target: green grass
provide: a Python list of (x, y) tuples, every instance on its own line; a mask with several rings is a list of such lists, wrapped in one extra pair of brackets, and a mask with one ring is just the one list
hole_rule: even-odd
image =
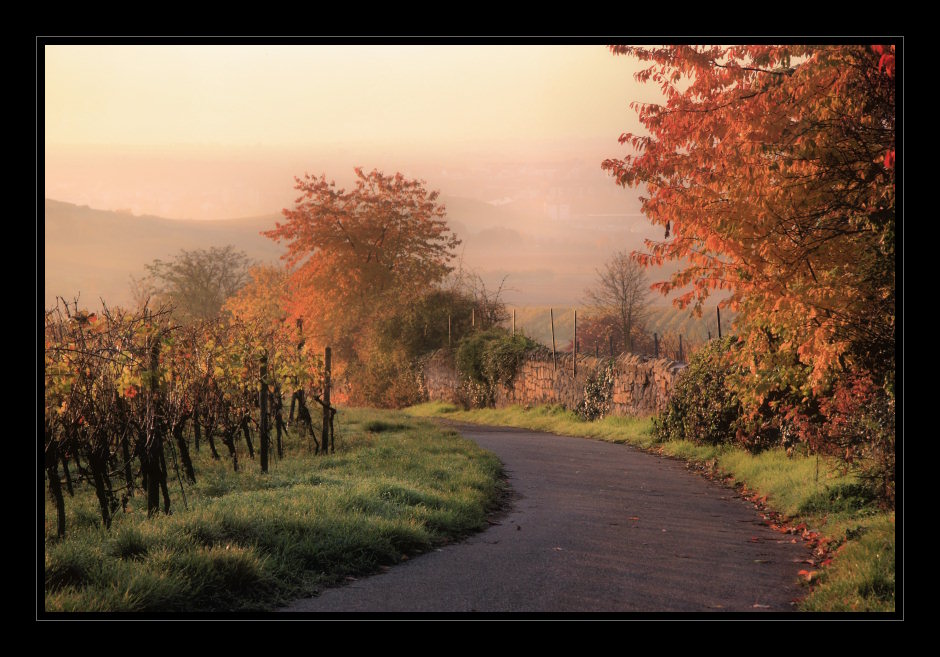
[(446, 429), (393, 412), (343, 409), (337, 419), (337, 453), (313, 457), (299, 440), (289, 445), (284, 460), (274, 462), (268, 475), (262, 475), (258, 464), (240, 453), (240, 472), (234, 473), (228, 460), (213, 461), (205, 448), (196, 459), (198, 484), (186, 487), (188, 509), (183, 508), (178, 482), (172, 481), (173, 513), (147, 520), (145, 502), (139, 494), (130, 501), (127, 514), (118, 510), (110, 531), (102, 528), (94, 494), (84, 485), (67, 499), (67, 537), (60, 541), (55, 535), (55, 507), (46, 502), (45, 611), (161, 612), (174, 611), (262, 611), (353, 577), (364, 575), (482, 528), (499, 495), (501, 467), (497, 458)]
[(803, 523), (840, 546), (833, 555), (832, 563), (824, 568), (804, 567), (815, 572), (810, 590), (800, 606), (806, 611), (895, 611), (895, 551), (894, 512), (886, 513), (876, 506), (871, 495), (850, 476), (842, 474), (834, 461), (807, 456), (789, 456), (781, 449), (753, 454), (737, 447), (698, 445), (689, 441), (657, 442), (651, 432), (651, 418), (608, 417), (594, 422), (581, 421), (574, 413), (557, 406), (541, 406), (526, 410), (518, 406), (496, 409), (461, 410), (450, 403), (430, 402), (404, 410), (414, 417), (439, 417), (482, 424), (511, 426), (628, 444), (668, 456), (706, 465), (745, 484), (749, 492), (768, 497), (765, 505), (789, 518), (792, 526)]

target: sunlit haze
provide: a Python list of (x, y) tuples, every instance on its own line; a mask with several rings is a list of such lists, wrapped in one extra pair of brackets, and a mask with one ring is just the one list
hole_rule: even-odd
[[(105, 46), (57, 45), (45, 47), (45, 198), (97, 209), (175, 219), (209, 220), (274, 216), (294, 201), (293, 177), (308, 172), (349, 183), (354, 165), (421, 178), (442, 194), (453, 227), (464, 240), (463, 261), (494, 284), (508, 273), (509, 302), (575, 304), (597, 268), (612, 251), (642, 247), (642, 238), (662, 235), (639, 214), (638, 191), (619, 188), (599, 169), (602, 160), (625, 152), (616, 140), (622, 132), (641, 130), (629, 103), (656, 100), (658, 91), (635, 83), (636, 61), (612, 55), (604, 46), (266, 46)], [(47, 231), (47, 301), (59, 251)], [(140, 268), (151, 258), (172, 253), (140, 253)], [(127, 274), (114, 284), (124, 289)]]

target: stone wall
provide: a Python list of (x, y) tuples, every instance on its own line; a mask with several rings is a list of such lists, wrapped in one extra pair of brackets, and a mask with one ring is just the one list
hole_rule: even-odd
[[(582, 401), (588, 380), (601, 374), (610, 360), (579, 355), (577, 361), (577, 374), (573, 370), (573, 354), (556, 354), (554, 366), (550, 350), (540, 348), (529, 352), (520, 364), (511, 387), (500, 387), (495, 393), (495, 402), (498, 407), (512, 405), (531, 406), (545, 404), (558, 404), (573, 410)], [(613, 380), (611, 406), (611, 414), (636, 416), (653, 414), (664, 410), (676, 377), (686, 364), (674, 361), (630, 354), (624, 354), (613, 361)], [(444, 351), (434, 354), (424, 367), (424, 377), (428, 400), (461, 403), (460, 382), (453, 365), (452, 357)]]
[(459, 380), (454, 365), (452, 352), (443, 349), (434, 353), (424, 364), (422, 368), (425, 391), (428, 401), (441, 401), (453, 403), (459, 403)]

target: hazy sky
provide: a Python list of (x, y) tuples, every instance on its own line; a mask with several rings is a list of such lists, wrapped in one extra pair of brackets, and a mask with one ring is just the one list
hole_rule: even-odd
[[(630, 58), (613, 56), (603, 45), (509, 46), (298, 46), (46, 45), (45, 50), (45, 197), (100, 209), (204, 220), (273, 215), (294, 202), (293, 177), (308, 172), (349, 183), (354, 165), (422, 179), (447, 200), (449, 215), (465, 240), (465, 262), (494, 284), (508, 272), (521, 300), (574, 304), (603, 261), (616, 250), (642, 247), (642, 238), (662, 234), (639, 214), (638, 191), (621, 189), (600, 170), (602, 160), (625, 154), (617, 139), (623, 131), (642, 131), (629, 103), (659, 101), (659, 89), (633, 81), (640, 65)], [(497, 235), (491, 231), (497, 226), (514, 232)]]
[(633, 62), (612, 56), (603, 46), (168, 46), (46, 46), (46, 138), (48, 145), (241, 145), (290, 146), (367, 141), (400, 144), (458, 144), (483, 140), (603, 137), (615, 138), (628, 122), (627, 104), (631, 97)]
[[(530, 161), (534, 163), (563, 155), (580, 157), (597, 163), (622, 151), (616, 141), (622, 131), (639, 129), (629, 101), (655, 99), (655, 90), (637, 86), (631, 76), (639, 65), (627, 58), (614, 56), (602, 45), (518, 46), (181, 46), (46, 46), (45, 51), (45, 114), (46, 196), (111, 209), (121, 206), (174, 217), (213, 218), (232, 216), (230, 205), (198, 203), (175, 188), (205, 177), (214, 186), (213, 165), (243, 166), (235, 179), (256, 173), (290, 193), (291, 177), (310, 165), (339, 163), (331, 176), (341, 178), (352, 164), (416, 170), (423, 175), (467, 162)], [(273, 206), (246, 207), (240, 216), (280, 210)], [(256, 194), (261, 205), (269, 197), (266, 187)], [(431, 187), (440, 188), (443, 181), (428, 179)]]

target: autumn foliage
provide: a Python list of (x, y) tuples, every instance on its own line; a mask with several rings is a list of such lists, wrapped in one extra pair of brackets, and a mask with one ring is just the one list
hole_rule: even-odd
[(286, 220), (264, 234), (287, 245), (287, 264), (291, 271), (288, 311), (292, 316), (308, 318), (311, 326), (317, 326), (320, 339), (329, 341), (347, 355), (355, 351), (356, 340), (375, 315), (419, 296), (452, 270), (448, 264), (459, 241), (450, 231), (444, 219), (446, 209), (437, 202), (438, 192), (427, 192), (421, 181), (409, 180), (399, 173), (389, 177), (374, 169), (370, 174), (357, 167), (355, 188), (346, 191), (324, 177), (306, 176), (296, 179), (296, 188), (300, 193), (294, 208), (282, 211)]
[(787, 405), (800, 408), (817, 424), (829, 422), (825, 403), (848, 377), (862, 376), (871, 381), (880, 396), (893, 398), (895, 359), (895, 81), (895, 46), (682, 46), (661, 47), (612, 46), (613, 53), (635, 57), (650, 65), (637, 74), (638, 81), (656, 84), (665, 96), (664, 104), (634, 104), (645, 132), (620, 136), (629, 153), (602, 165), (622, 185), (643, 189), (643, 213), (664, 229), (664, 241), (647, 243), (648, 251), (635, 256), (645, 264), (682, 263), (675, 275), (655, 286), (664, 293), (675, 292), (678, 306), (697, 308), (717, 288), (732, 293), (725, 303), (739, 312), (734, 328), (740, 345), (734, 352), (741, 374), (730, 380), (758, 430), (762, 417)]
[[(181, 488), (183, 478), (196, 483), (189, 446), (198, 451), (204, 439), (213, 457), (220, 458), (216, 438), (224, 446), (235, 470), (239, 469), (238, 443), (244, 438), (249, 457), (254, 459), (253, 428), (261, 447), (261, 471), (267, 471), (266, 450), (271, 438), (262, 429), (269, 419), (275, 432), (278, 459), (282, 454), (281, 438), (294, 414), (285, 422), (281, 399), (291, 398), (291, 409), (299, 391), (313, 399), (322, 389), (322, 363), (317, 355), (260, 322), (218, 317), (181, 326), (170, 320), (169, 311), (153, 312), (146, 308), (133, 312), (103, 307), (101, 313), (89, 313), (62, 303), (46, 312), (44, 328), (44, 467), (57, 514), (58, 535), (65, 534), (65, 497), (59, 480), (62, 472), (70, 495), (73, 474), (93, 483), (104, 527), (108, 527), (118, 508), (126, 508), (136, 489), (146, 495), (148, 514), (158, 513), (162, 496), (164, 513), (171, 513), (170, 487), (175, 470)], [(262, 388), (270, 402), (266, 414), (257, 405)], [(301, 421), (301, 432), (313, 429)]]
[[(416, 384), (406, 357), (386, 351), (376, 331), (432, 290), (453, 270), (449, 263), (459, 242), (446, 224), (444, 206), (438, 203), (438, 192), (426, 190), (423, 181), (411, 180), (399, 173), (388, 177), (377, 170), (367, 173), (357, 167), (355, 187), (347, 191), (326, 178), (307, 175), (296, 180), (297, 197), (294, 208), (282, 211), (286, 220), (264, 235), (287, 244), (286, 264), (288, 268), (286, 310), (291, 318), (303, 318), (307, 337), (322, 346), (332, 345), (339, 371), (361, 379), (350, 390), (356, 400), (355, 387), (376, 390), (392, 385), (378, 400), (369, 394), (360, 401), (374, 401), (383, 405), (409, 398)], [(387, 373), (396, 382), (374, 380), (377, 369)]]

